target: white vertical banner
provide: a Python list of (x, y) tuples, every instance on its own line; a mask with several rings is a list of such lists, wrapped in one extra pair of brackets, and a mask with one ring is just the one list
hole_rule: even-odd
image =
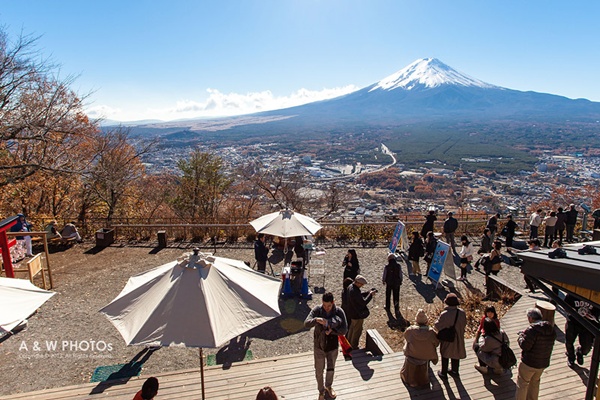
[[(443, 269), (444, 273), (447, 277), (451, 278), (456, 281), (456, 273), (454, 261), (454, 256), (452, 252), (453, 251), (448, 251), (448, 253), (443, 265)], [(448, 248), (450, 248), (450, 244), (447, 244)]]

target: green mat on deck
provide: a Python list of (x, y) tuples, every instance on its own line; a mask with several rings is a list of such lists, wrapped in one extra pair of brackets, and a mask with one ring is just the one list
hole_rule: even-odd
[[(217, 365), (217, 361), (216, 356), (211, 354), (206, 357), (206, 365), (208, 366), (212, 366)], [(244, 360), (228, 360), (231, 361), (235, 362), (244, 361), (250, 361), (253, 359), (253, 355), (251, 350), (247, 350), (243, 359)]]
[(90, 379), (90, 383), (96, 382), (100, 382), (117, 379), (128, 378), (140, 375), (143, 363), (133, 362), (135, 363), (120, 364), (110, 365), (97, 367), (94, 371)]

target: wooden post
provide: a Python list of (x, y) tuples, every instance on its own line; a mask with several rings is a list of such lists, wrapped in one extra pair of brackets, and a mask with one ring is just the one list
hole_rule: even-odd
[(205, 385), (204, 372), (204, 368), (203, 351), (201, 347), (199, 349), (200, 364), (201, 374), (201, 384), (202, 396), (202, 400), (205, 400)]
[(542, 320), (550, 322), (554, 327), (554, 319), (556, 308), (552, 303), (540, 300), (536, 300), (535, 307), (539, 309), (541, 311), (542, 315)]
[(167, 240), (166, 231), (164, 230), (159, 230), (157, 233), (158, 243), (158, 247), (161, 248), (166, 248), (167, 246)]
[[(45, 256), (46, 267), (48, 272), (50, 287), (50, 289), (53, 289), (53, 281), (50, 264), (49, 251), (47, 237), (47, 235), (42, 236), (43, 240)], [(44, 271), (41, 272), (44, 273)]]

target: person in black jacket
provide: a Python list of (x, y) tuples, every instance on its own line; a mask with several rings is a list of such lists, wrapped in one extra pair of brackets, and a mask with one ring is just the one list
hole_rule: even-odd
[(443, 231), (447, 242), (451, 247), (454, 254), (456, 254), (456, 250), (455, 233), (458, 228), (458, 223), (457, 219), (453, 217), (453, 212), (448, 212), (447, 216), (448, 216), (444, 223), (443, 227)]
[(265, 273), (266, 269), (266, 265), (268, 257), (268, 249), (265, 244), (266, 236), (260, 232), (257, 239), (254, 244), (255, 259), (257, 264), (257, 270), (260, 272)]
[(512, 219), (512, 215), (508, 215), (507, 217), (507, 221), (504, 227), (502, 232), (505, 237), (506, 241), (506, 244), (505, 242), (507, 248), (512, 247), (515, 234), (515, 232), (517, 225)]
[(543, 371), (549, 366), (556, 335), (554, 327), (550, 322), (542, 320), (542, 315), (539, 309), (535, 308), (531, 308), (527, 310), (527, 316), (530, 326), (518, 334), (518, 343), (522, 350), (521, 357), (521, 362), (518, 368), (517, 388), (515, 400), (525, 400), (538, 399), (540, 382)]
[(347, 323), (348, 327), (349, 328), (351, 324), (351, 320), (349, 316), (348, 307), (348, 292), (349, 286), (353, 284), (353, 279), (351, 278), (345, 278), (343, 281), (342, 287), (341, 298), (341, 307), (345, 313), (347, 319)]
[(304, 248), (304, 238), (301, 236), (296, 236), (294, 242), (294, 252), (296, 256), (296, 258), (301, 258), (303, 263), (302, 266), (306, 266), (306, 252)]
[(367, 280), (361, 275), (357, 275), (352, 285), (348, 286), (348, 295), (347, 299), (348, 303), (348, 315), (352, 322), (349, 330), (347, 336), (351, 346), (354, 349), (358, 349), (360, 338), (362, 334), (364, 319), (368, 317), (370, 313), (367, 305), (372, 299), (377, 290), (373, 289), (368, 292), (361, 292), (362, 287), (367, 284)]
[(390, 313), (390, 300), (393, 294), (394, 312), (399, 315), (399, 298), (400, 288), (403, 279), (400, 265), (398, 264), (394, 254), (390, 253), (388, 256), (388, 262), (383, 271), (382, 282), (386, 287), (385, 297), (386, 296), (385, 310)]
[(411, 262), (412, 268), (412, 275), (421, 275), (421, 269), (420, 271), (419, 261), (420, 257), (424, 256), (425, 254), (424, 248), (424, 244), (422, 240), (417, 231), (413, 231), (413, 240), (410, 245), (408, 252), (408, 258)]
[(423, 239), (425, 239), (428, 232), (432, 231), (433, 233), (434, 229), (434, 224), (437, 219), (437, 217), (434, 210), (430, 210), (427, 216), (425, 216), (426, 220), (422, 227), (420, 234)]
[(348, 277), (354, 279), (360, 272), (360, 268), (358, 259), (356, 251), (353, 249), (349, 249), (343, 261), (342, 265), (344, 268), (343, 277), (344, 279)]
[(571, 244), (574, 240), (574, 229), (577, 222), (578, 212), (576, 209), (574, 204), (570, 204), (570, 209), (566, 213), (566, 241)]
[(563, 209), (562, 207), (558, 207), (556, 216), (557, 220), (555, 226), (555, 233), (557, 233), (557, 235), (562, 245), (563, 241), (563, 237), (565, 233), (567, 214)]
[(425, 254), (424, 259), (427, 264), (427, 270), (425, 275), (428, 276), (429, 271), (437, 245), (438, 241), (435, 237), (434, 233), (431, 231), (427, 233), (427, 238), (425, 244)]
[[(588, 354), (592, 348), (594, 339), (594, 335), (574, 318), (568, 315), (565, 327), (565, 344), (568, 358), (567, 363), (570, 368), (576, 361), (581, 366), (584, 362), (584, 356)], [(593, 324), (598, 325), (598, 320), (600, 316), (600, 310), (590, 302), (576, 298), (568, 293), (564, 300), (569, 305), (582, 317), (588, 320)], [(574, 343), (577, 337), (579, 337), (579, 346), (575, 349)]]
[(486, 226), (490, 231), (491, 242), (493, 242), (496, 236), (497, 231), (498, 227), (498, 220), (500, 217), (500, 213), (495, 213), (497, 214), (491, 216), (488, 220)]

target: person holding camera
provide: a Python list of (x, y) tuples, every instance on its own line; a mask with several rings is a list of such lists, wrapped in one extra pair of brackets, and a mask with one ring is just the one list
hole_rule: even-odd
[[(330, 399), (334, 399), (338, 396), (332, 387), (339, 346), (338, 336), (346, 334), (347, 330), (347, 320), (344, 311), (334, 304), (334, 295), (330, 292), (326, 292), (322, 297), (322, 304), (314, 307), (304, 321), (305, 328), (309, 328), (314, 327), (314, 359), (315, 373), (319, 394), (319, 400), (324, 400), (326, 397)], [(325, 371), (325, 381), (323, 377)]]
[(360, 339), (363, 329), (364, 319), (368, 317), (370, 313), (367, 304), (371, 301), (377, 290), (374, 288), (367, 292), (362, 292), (361, 288), (369, 282), (361, 275), (357, 275), (352, 284), (348, 288), (348, 295), (347, 299), (348, 303), (348, 316), (351, 322), (347, 337), (353, 349), (358, 349)]

